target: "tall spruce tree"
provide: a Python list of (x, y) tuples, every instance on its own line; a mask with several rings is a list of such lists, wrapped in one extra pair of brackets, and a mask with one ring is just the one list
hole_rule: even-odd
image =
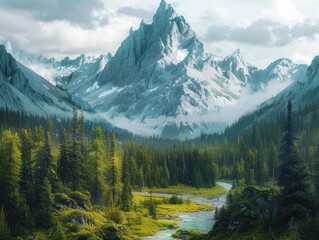
[(22, 144), (21, 151), (22, 165), (21, 182), (20, 187), (21, 185), (21, 192), (26, 200), (28, 205), (32, 208), (34, 205), (34, 196), (35, 192), (34, 185), (33, 172), (32, 151), (32, 134), (30, 129), (22, 129), (21, 134), (21, 140)]
[(11, 233), (9, 227), (8, 227), (5, 215), (4, 210), (5, 209), (1, 208), (0, 217), (0, 240), (8, 240), (12, 239)]
[(80, 131), (81, 127), (78, 118), (78, 111), (75, 106), (73, 109), (72, 130), (72, 141), (71, 145), (70, 158), (72, 163), (71, 174), (71, 187), (73, 191), (77, 191), (83, 189), (85, 189), (86, 181), (86, 168), (84, 156), (82, 154), (81, 140)]
[(0, 196), (0, 205), (4, 206), (5, 211), (7, 215), (7, 219), (9, 226), (14, 225), (17, 221), (18, 203), (20, 199), (19, 190), (20, 179), (21, 169), (21, 154), (19, 149), (20, 147), (20, 140), (18, 134), (14, 133), (10, 130), (3, 131), (0, 147), (0, 183), (1, 187)]
[(53, 205), (53, 201), (50, 182), (47, 177), (46, 179), (45, 177), (41, 186), (41, 190), (39, 204), (38, 212), (36, 220), (37, 220), (37, 225), (41, 227), (48, 228), (52, 226), (54, 222)]
[(26, 230), (33, 224), (27, 224), (31, 222), (29, 211), (24, 199), (20, 194), (21, 172), (21, 164), (20, 139), (17, 133), (14, 133), (10, 130), (5, 130), (3, 132), (0, 144), (0, 183), (1, 187), (0, 196), (0, 203), (4, 208), (8, 225), (13, 231), (16, 234), (25, 234)]
[(44, 144), (38, 152), (35, 163), (35, 171), (34, 169), (35, 175), (35, 180), (37, 200), (39, 200), (38, 198), (41, 191), (43, 180), (48, 177), (52, 185), (56, 180), (56, 176), (54, 176), (54, 172), (52, 168), (53, 161), (53, 157), (51, 151), (51, 146), (49, 142), (48, 134), (46, 132), (45, 136), (45, 140)]
[(120, 159), (117, 141), (114, 133), (111, 134), (110, 149), (110, 160), (108, 170), (108, 181), (110, 188), (110, 199), (109, 203), (112, 205), (118, 205), (119, 200), (121, 192), (121, 186), (120, 188), (121, 183), (120, 168)]
[(56, 222), (53, 227), (50, 234), (50, 240), (67, 240), (67, 238), (65, 234), (64, 228), (62, 226), (59, 222)]
[(71, 179), (70, 175), (71, 169), (70, 156), (69, 151), (68, 138), (66, 130), (63, 128), (61, 132), (59, 153), (58, 170), (58, 174), (63, 184), (67, 185), (70, 181)]
[(92, 203), (97, 204), (105, 204), (106, 200), (106, 196), (105, 196), (107, 188), (106, 183), (105, 177), (106, 173), (106, 161), (105, 142), (102, 129), (99, 127), (92, 129), (93, 140), (88, 154), (89, 158), (90, 187), (91, 199)]
[(127, 212), (131, 210), (133, 203), (133, 197), (132, 190), (130, 182), (131, 177), (129, 176), (131, 175), (129, 169), (131, 167), (130, 164), (128, 157), (129, 157), (128, 154), (127, 144), (125, 147), (125, 156), (123, 157), (122, 166), (122, 180), (123, 186), (121, 196), (121, 202), (120, 206), (123, 211), (127, 211)]
[(311, 184), (306, 166), (301, 160), (299, 149), (295, 135), (295, 129), (292, 116), (292, 104), (289, 99), (287, 110), (287, 120), (283, 130), (284, 130), (284, 135), (282, 140), (280, 156), (282, 163), (278, 180), (278, 184), (281, 188), (281, 194), (280, 192), (278, 211), (277, 219), (279, 223), (286, 224), (293, 218), (296, 220), (301, 220), (312, 214), (313, 206), (313, 199), (311, 189)]

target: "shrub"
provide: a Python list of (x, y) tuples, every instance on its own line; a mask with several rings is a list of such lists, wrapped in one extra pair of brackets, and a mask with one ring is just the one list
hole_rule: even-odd
[(121, 224), (123, 220), (123, 216), (121, 212), (118, 208), (113, 208), (109, 210), (106, 215), (107, 219), (112, 220), (114, 223)]

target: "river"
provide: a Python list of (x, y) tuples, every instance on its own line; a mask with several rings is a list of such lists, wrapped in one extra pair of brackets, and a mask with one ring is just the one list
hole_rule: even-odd
[[(174, 229), (163, 230), (158, 232), (153, 236), (149, 236), (142, 238), (145, 240), (166, 240), (175, 239), (170, 236), (174, 233), (179, 229), (188, 230), (192, 230), (200, 232), (206, 233), (211, 230), (215, 222), (214, 217), (215, 210), (211, 211), (202, 211), (191, 213), (179, 213), (179, 217), (180, 219), (178, 223), (179, 227), (180, 228)], [(182, 195), (178, 195), (178, 197), (182, 197), (184, 200), (189, 199), (196, 202), (205, 203), (211, 205), (213, 205), (218, 208), (222, 207), (226, 201), (226, 194), (215, 196), (211, 198), (207, 198), (195, 196)], [(231, 189), (232, 185), (227, 183), (221, 182), (217, 182), (217, 184), (223, 187), (228, 191)], [(172, 194), (153, 193), (154, 196), (158, 196), (171, 197)]]

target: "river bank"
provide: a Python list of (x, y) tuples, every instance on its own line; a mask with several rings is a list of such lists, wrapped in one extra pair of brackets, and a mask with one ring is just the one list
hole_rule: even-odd
[[(185, 230), (191, 230), (199, 232), (206, 233), (211, 229), (215, 222), (214, 217), (215, 207), (219, 208), (223, 206), (226, 202), (226, 194), (210, 197), (204, 197), (189, 195), (177, 195), (185, 200), (190, 200), (199, 203), (203, 203), (214, 207), (214, 209), (207, 211), (201, 211), (189, 213), (185, 213), (181, 212), (178, 215), (179, 218), (178, 223), (178, 228), (174, 229), (162, 230), (158, 232), (153, 236), (149, 236), (142, 238), (145, 240), (166, 240), (175, 239), (171, 237), (176, 231), (180, 229)], [(227, 183), (221, 182), (217, 182), (218, 185), (224, 187), (227, 193), (231, 189), (232, 185)], [(154, 196), (170, 197), (174, 194), (160, 193), (153, 193)]]

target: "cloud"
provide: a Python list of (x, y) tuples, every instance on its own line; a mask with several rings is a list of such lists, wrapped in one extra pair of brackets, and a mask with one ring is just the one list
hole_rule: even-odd
[(117, 11), (118, 14), (120, 14), (132, 17), (140, 18), (148, 20), (152, 18), (154, 12), (139, 8), (134, 8), (130, 6), (126, 6), (124, 7), (120, 7)]
[(227, 9), (223, 7), (217, 7), (215, 8), (206, 10), (205, 13), (205, 14), (202, 18), (206, 20), (224, 21), (229, 18), (229, 14), (230, 15)]
[(270, 30), (271, 27), (274, 27), (274, 23), (268, 20), (260, 20), (255, 22), (246, 28), (233, 28), (229, 36), (230, 39), (237, 42), (242, 42), (255, 45), (266, 45), (273, 40), (272, 39), (272, 38)]
[(227, 26), (220, 26), (212, 25), (212, 27), (211, 25), (205, 35), (205, 39), (210, 42), (221, 41), (229, 38), (229, 33), (231, 32), (231, 28)]
[[(72, 24), (80, 26), (84, 28), (93, 28), (94, 26), (93, 22), (98, 22), (96, 21), (100, 19), (95, 19), (92, 12), (97, 10), (101, 10), (104, 8), (104, 4), (99, 0), (89, 0), (91, 1), (83, 0), (45, 0), (47, 1), (39, 0), (0, 0), (0, 5), (10, 10), (19, 12), (23, 14), (27, 14), (32, 16), (36, 20), (44, 22), (62, 21), (66, 21)], [(102, 23), (104, 24), (108, 22), (104, 16)]]
[(62, 58), (66, 56), (75, 57), (82, 53), (89, 55), (98, 55), (110, 52), (114, 53), (128, 33), (131, 26), (138, 27), (139, 20), (130, 18), (125, 16), (120, 16), (111, 12), (101, 12), (95, 13), (94, 19), (102, 20), (105, 15), (111, 16), (107, 25), (97, 27), (92, 29), (84, 28), (66, 21), (41, 22), (25, 14), (21, 14), (16, 11), (10, 11), (0, 7), (0, 16), (7, 21), (0, 21), (0, 44), (9, 39), (15, 46), (22, 49), (27, 52), (38, 55), (40, 54), (49, 57)]
[(313, 22), (309, 22), (297, 23), (291, 26), (272, 21), (272, 20), (261, 19), (254, 22), (246, 27), (238, 27), (232, 28), (228, 26), (219, 26), (213, 25), (209, 27), (205, 34), (204, 39), (209, 42), (224, 41), (224, 40), (237, 42), (260, 46), (267, 46), (278, 47), (285, 46), (289, 44), (295, 40), (301, 38), (305, 38), (312, 39), (316, 37), (319, 33), (319, 21)]

